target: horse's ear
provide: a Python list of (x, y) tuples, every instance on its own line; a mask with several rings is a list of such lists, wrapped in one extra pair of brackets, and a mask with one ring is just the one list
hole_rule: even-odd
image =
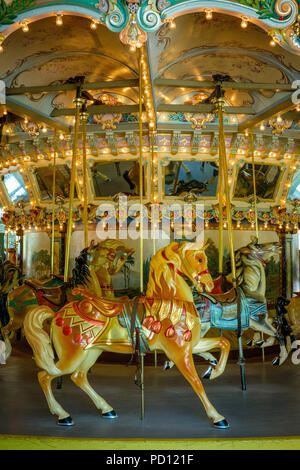
[(127, 249), (126, 251), (128, 255), (129, 256), (134, 254), (135, 252), (135, 250), (133, 249)]
[(251, 240), (251, 244), (254, 243), (252, 244), (256, 245), (258, 244), (258, 240), (257, 236), (253, 236), (253, 234), (250, 238)]
[(211, 243), (210, 240), (205, 240), (203, 243), (203, 249), (204, 251), (209, 247)]
[(205, 245), (207, 244), (206, 248), (207, 247), (209, 242), (205, 241), (203, 241), (201, 237), (198, 240), (196, 236), (193, 242), (187, 242), (187, 249), (190, 250), (203, 250), (205, 249)]

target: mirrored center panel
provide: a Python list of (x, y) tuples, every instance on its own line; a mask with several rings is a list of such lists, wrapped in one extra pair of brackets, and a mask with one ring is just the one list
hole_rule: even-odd
[[(129, 161), (95, 162), (90, 169), (94, 194), (96, 198), (114, 197), (117, 193), (122, 193), (138, 197), (140, 184), (139, 165), (138, 161), (134, 160)], [(143, 187), (145, 188), (145, 180)]]
[[(34, 173), (37, 183), (40, 195), (42, 201), (52, 200), (53, 184), (53, 165), (48, 165), (50, 166), (37, 167)], [(56, 165), (55, 174), (55, 190), (56, 196), (59, 196), (65, 199), (69, 198), (71, 171), (68, 165), (64, 164)], [(77, 198), (77, 191), (75, 186), (75, 193), (74, 197)]]
[(217, 193), (219, 168), (214, 161), (170, 161), (165, 168), (164, 177), (164, 192), (166, 196), (183, 196), (187, 193), (194, 193), (197, 197), (210, 198), (208, 197), (215, 198)]

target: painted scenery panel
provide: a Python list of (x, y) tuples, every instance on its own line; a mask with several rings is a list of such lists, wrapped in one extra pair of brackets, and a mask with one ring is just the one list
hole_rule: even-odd
[(218, 167), (214, 162), (206, 161), (171, 161), (165, 168), (165, 195), (174, 196), (181, 196), (188, 192), (194, 193), (196, 196), (211, 197), (216, 197), (218, 180)]
[(105, 197), (111, 197), (119, 193), (129, 194), (133, 196), (139, 196), (139, 165), (137, 161), (116, 161), (114, 162), (95, 162), (91, 169), (92, 180), (95, 196), (96, 198)]
[[(274, 200), (276, 196), (277, 185), (281, 175), (281, 171), (280, 167), (275, 165), (255, 164), (255, 170), (256, 192), (258, 198), (266, 200)], [(234, 198), (241, 199), (246, 199), (253, 195), (254, 192), (253, 187), (253, 174), (252, 163), (246, 163), (239, 169), (234, 191)]]
[[(35, 175), (41, 196), (41, 200), (52, 200), (53, 182), (53, 166), (51, 165), (46, 167), (40, 167), (35, 169)], [(56, 190), (56, 196), (60, 196), (66, 199), (69, 198), (69, 193), (71, 173), (70, 168), (66, 165), (57, 165), (55, 174)], [(75, 198), (77, 198), (77, 192), (75, 186)]]

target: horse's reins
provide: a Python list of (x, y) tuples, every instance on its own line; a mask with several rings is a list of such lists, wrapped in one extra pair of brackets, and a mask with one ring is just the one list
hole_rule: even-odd
[[(198, 282), (200, 282), (199, 278), (203, 275), (206, 274), (210, 274), (208, 269), (205, 269), (199, 273), (194, 277), (193, 275), (192, 278)], [(175, 270), (176, 274), (180, 275), (183, 278), (189, 277), (188, 276), (176, 268)], [(163, 249), (162, 254), (163, 258), (167, 261), (169, 261), (169, 260), (166, 255), (164, 250)], [(170, 262), (167, 263), (167, 264), (169, 268), (174, 270), (174, 264)]]

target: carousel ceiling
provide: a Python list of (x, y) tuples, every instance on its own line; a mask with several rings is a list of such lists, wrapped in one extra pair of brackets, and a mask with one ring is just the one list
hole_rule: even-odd
[[(143, 137), (142, 146), (144, 166), (145, 196), (149, 198), (153, 181), (148, 165), (154, 153), (157, 157), (156, 187), (158, 200), (168, 197), (183, 197), (191, 192), (212, 208), (217, 199), (217, 187), (219, 123), (209, 98), (216, 86), (213, 77), (220, 74), (227, 77), (223, 84), (225, 103), (224, 122), (231, 194), (240, 207), (249, 207), (253, 189), (250, 184), (252, 147), (249, 133), (253, 132), (253, 146), (258, 182), (258, 201), (261, 206), (286, 204), (290, 199), (298, 199), (297, 169), (300, 156), (299, 126), (300, 114), (292, 100), (295, 80), (300, 80), (300, 45), (297, 40), (297, 5), (294, 1), (279, 2), (240, 2), (198, 1), (195, 9), (188, 0), (163, 2), (121, 1), (111, 3), (103, 0), (97, 4), (87, 1), (77, 2), (77, 6), (61, 4), (55, 7), (50, 1), (25, 2), (17, 11), (17, 5), (6, 1), (0, 19), (2, 33), (1, 78), (6, 84), (6, 105), (2, 107), (0, 165), (3, 179), (0, 197), (3, 206), (10, 207), (18, 200), (47, 207), (51, 200), (51, 165), (55, 140), (58, 154), (57, 196), (67, 200), (75, 110), (73, 101), (76, 89), (75, 77), (84, 77), (83, 89), (88, 95), (87, 147), (89, 172), (88, 198), (93, 204), (100, 198), (111, 198), (118, 192), (138, 195), (134, 180), (125, 179), (137, 163), (139, 148), (139, 47), (144, 41), (144, 60), (149, 80), (143, 91)], [(82, 199), (82, 168), (77, 168), (76, 199)], [(178, 187), (172, 186), (172, 176), (177, 170), (182, 184)], [(80, 152), (83, 146), (79, 138)]]

